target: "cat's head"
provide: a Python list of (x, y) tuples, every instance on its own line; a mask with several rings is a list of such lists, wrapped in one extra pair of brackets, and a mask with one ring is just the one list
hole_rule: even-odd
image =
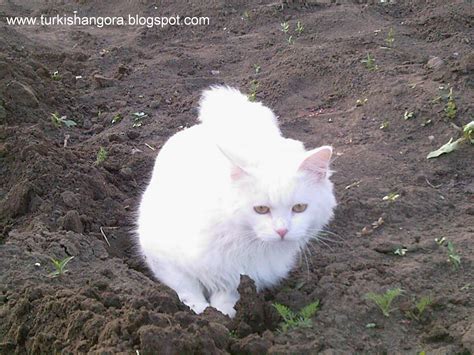
[(306, 242), (311, 236), (315, 236), (332, 217), (336, 202), (333, 191), (333, 186), (329, 179), (331, 172), (329, 166), (332, 153), (332, 147), (324, 146), (307, 152), (302, 149), (293, 150), (289, 152), (276, 152), (273, 157), (253, 166), (246, 166), (244, 162), (226, 154), (231, 162), (231, 180), (238, 195), (235, 212), (238, 216), (239, 224), (249, 230), (250, 235), (264, 242), (272, 243), (291, 242)]

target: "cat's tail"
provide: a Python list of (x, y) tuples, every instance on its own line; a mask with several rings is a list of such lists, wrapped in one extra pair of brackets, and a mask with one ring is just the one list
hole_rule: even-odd
[(237, 89), (226, 86), (214, 86), (203, 92), (200, 103), (199, 119), (203, 124), (207, 125), (220, 136), (236, 137), (250, 139), (254, 138), (256, 139), (281, 135), (280, 131), (278, 127), (277, 118), (271, 110), (258, 102), (251, 102), (247, 96), (243, 94)]

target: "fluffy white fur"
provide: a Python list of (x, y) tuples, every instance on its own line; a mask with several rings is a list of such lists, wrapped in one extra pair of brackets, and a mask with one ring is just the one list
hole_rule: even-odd
[[(331, 218), (336, 204), (328, 166), (332, 151), (327, 145), (307, 152), (301, 142), (282, 137), (274, 113), (259, 103), (251, 102), (237, 90), (226, 87), (213, 87), (202, 94), (199, 118), (201, 123), (177, 133), (164, 145), (156, 159), (151, 181), (143, 195), (139, 211), (138, 227), (139, 243), (147, 263), (157, 278), (176, 291), (180, 299), (197, 313), (211, 306), (232, 317), (235, 313), (234, 306), (239, 297), (237, 290), (241, 274), (249, 275), (260, 289), (274, 285), (286, 276), (295, 263), (300, 250)], [(299, 214), (291, 210), (295, 204), (307, 204), (307, 209)], [(254, 210), (254, 206), (268, 206), (271, 211), (266, 214), (259, 214)], [(288, 230), (283, 239), (276, 231), (282, 229)]]

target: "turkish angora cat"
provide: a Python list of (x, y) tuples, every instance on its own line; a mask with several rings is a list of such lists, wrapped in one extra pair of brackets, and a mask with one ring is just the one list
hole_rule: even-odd
[(287, 275), (296, 262), (299, 252), (322, 228), (331, 219), (336, 202), (330, 177), (329, 164), (333, 148), (324, 146), (306, 152), (301, 142), (282, 137), (274, 113), (260, 103), (252, 102), (238, 90), (227, 87), (213, 87), (203, 93), (200, 105), (199, 119), (201, 123), (177, 133), (168, 140), (157, 156), (151, 180), (143, 196), (139, 210), (138, 229), (140, 247), (148, 265), (159, 280), (176, 291), (181, 301), (200, 314), (208, 305), (232, 317), (235, 313), (234, 306), (239, 297), (237, 290), (241, 274), (249, 275), (260, 289), (274, 285)]

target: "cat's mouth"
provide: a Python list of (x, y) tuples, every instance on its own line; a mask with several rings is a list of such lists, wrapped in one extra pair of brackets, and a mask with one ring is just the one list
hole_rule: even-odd
[(280, 235), (276, 234), (274, 235), (263, 235), (258, 237), (258, 239), (266, 243), (272, 243), (276, 244), (281, 243), (292, 243), (297, 241), (296, 239), (291, 236), (285, 235), (287, 236), (281, 237)]

